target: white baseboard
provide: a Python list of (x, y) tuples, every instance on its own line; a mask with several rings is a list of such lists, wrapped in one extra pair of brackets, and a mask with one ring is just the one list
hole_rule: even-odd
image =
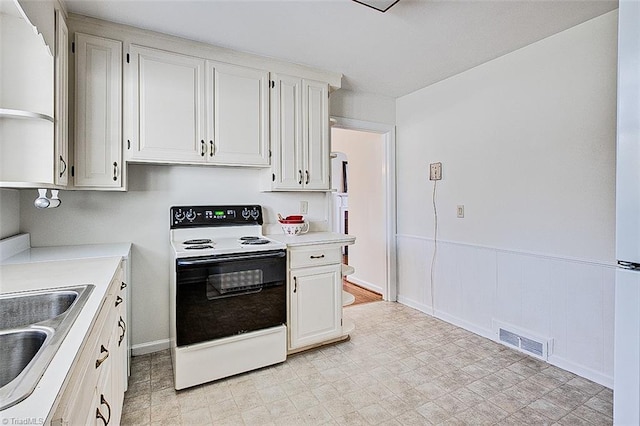
[(143, 355), (164, 350), (169, 349), (170, 345), (169, 339), (156, 340), (158, 341), (147, 342), (140, 344), (132, 345), (131, 352), (132, 350), (132, 356), (136, 356)]
[(486, 338), (497, 342), (496, 336), (491, 329), (486, 329), (452, 315), (446, 313), (438, 310), (436, 310), (435, 315), (438, 318), (449, 323)]
[(431, 306), (417, 302), (417, 301), (399, 295), (397, 302), (422, 312), (428, 315), (432, 316), (432, 311)]
[(384, 295), (384, 292), (382, 287), (376, 285), (366, 281), (359, 279), (353, 275), (349, 275), (347, 279), (347, 281), (348, 281), (359, 286), (371, 291)]
[(549, 363), (553, 365), (599, 384), (613, 390), (614, 381), (612, 376), (608, 376), (581, 365), (572, 362), (563, 358), (551, 355), (548, 360)]

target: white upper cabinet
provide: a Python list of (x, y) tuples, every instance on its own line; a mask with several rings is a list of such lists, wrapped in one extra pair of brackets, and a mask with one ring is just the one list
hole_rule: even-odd
[(75, 32), (75, 129), (74, 186), (79, 188), (102, 189), (120, 189), (124, 187), (122, 156), (122, 43), (119, 41)]
[(330, 184), (329, 178), (330, 168), (329, 116), (328, 111), (328, 84), (303, 79), (302, 84), (303, 92), (302, 97), (303, 107), (302, 111), (303, 117), (303, 154), (305, 174), (304, 179), (304, 188), (310, 190), (330, 190)]
[(208, 150), (205, 142), (204, 113), (204, 93), (205, 63), (202, 59), (133, 44), (130, 48), (130, 64), (128, 64), (128, 81), (132, 88), (132, 94), (130, 115), (139, 119), (132, 122), (133, 134), (128, 138), (129, 158), (135, 160), (158, 162), (203, 162)]
[(69, 125), (68, 116), (68, 85), (69, 75), (68, 71), (69, 55), (69, 32), (63, 15), (61, 11), (57, 9), (55, 18), (56, 34), (55, 63), (55, 89), (54, 96), (55, 100), (54, 111), (54, 127), (55, 131), (54, 140), (54, 157), (55, 171), (54, 180), (57, 185), (66, 186), (68, 182), (69, 170), (68, 148), (69, 144), (68, 129)]
[(131, 114), (139, 119), (133, 122), (131, 139), (128, 139), (129, 158), (133, 161), (179, 163), (209, 163), (244, 166), (265, 166), (269, 164), (268, 134), (268, 72), (250, 68), (210, 61), (204, 59), (131, 44), (128, 81), (131, 86)]
[(211, 61), (207, 61), (207, 132), (209, 144), (209, 160), (218, 164), (267, 166), (269, 163), (269, 73), (266, 71)]
[(270, 189), (288, 191), (308, 190), (325, 191), (330, 190), (329, 177), (329, 150), (328, 84), (285, 75), (274, 75), (273, 80), (271, 107), (271, 141), (273, 154)]

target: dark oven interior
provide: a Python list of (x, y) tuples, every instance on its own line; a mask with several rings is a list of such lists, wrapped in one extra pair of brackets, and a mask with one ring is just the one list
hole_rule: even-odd
[(286, 323), (286, 255), (284, 250), (248, 255), (230, 255), (201, 258), (178, 259), (176, 266), (176, 313), (177, 343), (178, 347), (263, 329)]

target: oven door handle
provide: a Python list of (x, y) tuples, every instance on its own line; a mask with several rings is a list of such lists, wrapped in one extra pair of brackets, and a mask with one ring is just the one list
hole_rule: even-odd
[(243, 255), (223, 257), (206, 257), (194, 259), (187, 258), (183, 259), (177, 259), (177, 266), (190, 266), (208, 264), (218, 263), (230, 261), (235, 261), (248, 260), (270, 258), (281, 258), (287, 256), (285, 251), (277, 253), (269, 253), (261, 254)]

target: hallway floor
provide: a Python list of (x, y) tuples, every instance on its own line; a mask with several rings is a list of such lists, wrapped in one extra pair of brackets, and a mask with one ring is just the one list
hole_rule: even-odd
[(165, 351), (133, 358), (129, 389), (126, 394), (122, 424), (296, 425), (374, 425), (426, 425), (433, 424), (462, 425), (612, 425), (612, 391), (602, 386), (397, 303), (376, 302), (349, 307), (344, 314), (357, 324), (350, 341), (292, 356), (285, 363), (181, 391), (174, 391), (169, 351)]

